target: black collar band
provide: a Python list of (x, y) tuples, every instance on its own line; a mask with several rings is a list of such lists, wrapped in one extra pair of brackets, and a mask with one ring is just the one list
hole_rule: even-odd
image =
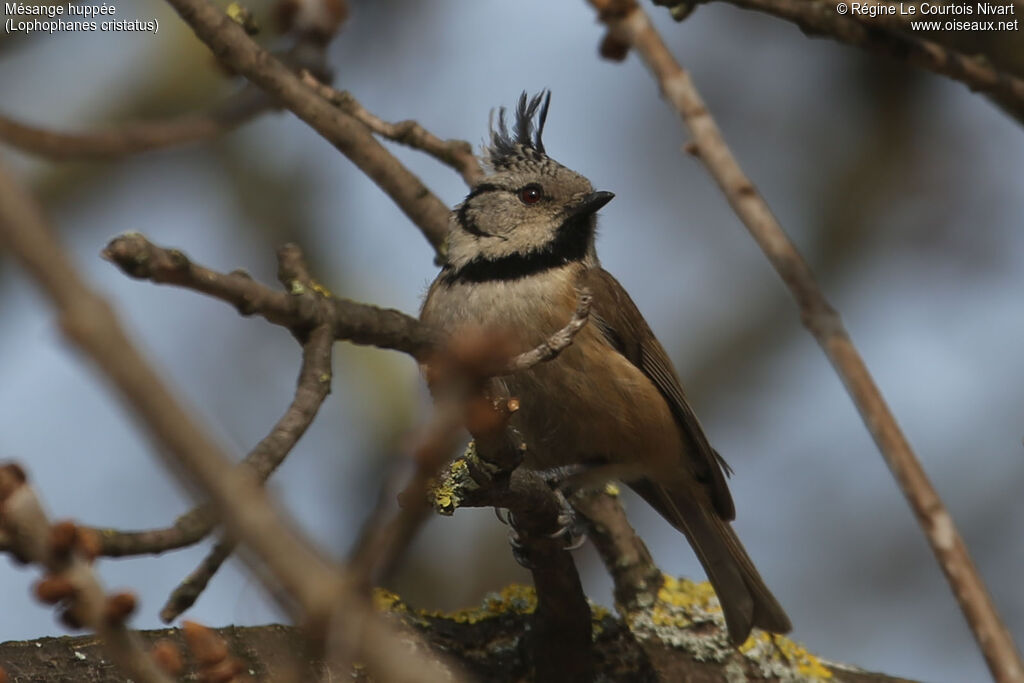
[(496, 258), (476, 257), (458, 268), (446, 266), (441, 275), (443, 283), (450, 285), (460, 282), (476, 282), (511, 281), (583, 260), (586, 256), (593, 229), (593, 219), (587, 215), (569, 218), (558, 230), (555, 238), (539, 249), (524, 253), (518, 253)]

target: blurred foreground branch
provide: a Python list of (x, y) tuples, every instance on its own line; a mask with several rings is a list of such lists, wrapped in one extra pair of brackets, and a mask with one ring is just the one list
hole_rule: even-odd
[(166, 683), (170, 682), (144, 650), (138, 638), (126, 628), (125, 621), (135, 609), (135, 597), (129, 593), (107, 596), (92, 568), (94, 542), (71, 523), (52, 525), (23, 470), (13, 463), (0, 466), (0, 525), (11, 537), (11, 549), (15, 557), (23, 561), (38, 564), (46, 573), (36, 587), (37, 597), (43, 602), (59, 605), (63, 622), (73, 628), (88, 627), (101, 637), (106, 653), (118, 664), (122, 671), (141, 683)]
[(314, 651), (336, 641), (340, 634), (357, 658), (384, 680), (453, 680), (457, 674), (436, 654), (398, 644), (411, 642), (409, 634), (401, 635), (371, 612), (369, 601), (356, 590), (343, 569), (326, 560), (299, 531), (280, 517), (256, 477), (235, 465), (179, 403), (126, 336), (112, 308), (83, 279), (54, 236), (40, 210), (24, 190), (0, 168), (0, 245), (8, 249), (52, 300), (65, 334), (96, 364), (121, 395), (125, 405), (145, 425), (171, 469), (211, 500), (229, 535), (243, 544), (268, 589), (306, 630)]

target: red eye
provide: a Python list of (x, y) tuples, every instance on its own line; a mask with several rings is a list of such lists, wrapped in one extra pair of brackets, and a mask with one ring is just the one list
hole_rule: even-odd
[(537, 203), (542, 199), (543, 195), (542, 188), (536, 184), (531, 184), (521, 188), (518, 192), (518, 197), (525, 205), (532, 205)]

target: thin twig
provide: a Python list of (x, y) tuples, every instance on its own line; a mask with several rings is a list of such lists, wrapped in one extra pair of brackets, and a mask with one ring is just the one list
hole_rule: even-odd
[[(8, 464), (0, 468), (0, 524), (12, 539), (12, 552), (21, 560), (38, 564), (46, 570), (46, 576), (37, 588), (37, 596), (48, 602), (61, 604), (67, 619), (90, 629), (100, 637), (108, 653), (124, 673), (143, 683), (171, 683), (171, 679), (164, 674), (146, 652), (139, 638), (127, 628), (125, 622), (135, 605), (132, 597), (115, 602), (107, 595), (94, 572), (86, 554), (74, 539), (81, 537), (73, 526), (64, 525), (64, 540), (58, 548), (57, 536), (34, 490), (27, 482), (23, 471), (16, 465)], [(126, 606), (111, 609), (119, 603)]]
[(573, 316), (565, 326), (535, 348), (519, 355), (512, 359), (500, 375), (508, 375), (527, 370), (543, 362), (553, 360), (572, 344), (575, 337), (588, 322), (592, 301), (592, 294), (585, 288), (578, 294), (578, 304)]
[(402, 351), (424, 361), (436, 347), (442, 337), (418, 320), (393, 309), (384, 309), (332, 296), (308, 297), (302, 295), (312, 290), (297, 279), (288, 284), (288, 293), (272, 289), (256, 281), (242, 270), (223, 274), (193, 263), (180, 250), (159, 248), (137, 232), (114, 238), (103, 252), (103, 257), (114, 263), (128, 276), (186, 288), (203, 293), (231, 304), (243, 315), (259, 315), (298, 334), (331, 320), (335, 339)]
[(271, 54), (253, 41), (243, 29), (207, 0), (167, 0), (222, 63), (260, 87), (304, 121), (342, 152), (378, 185), (420, 229), (436, 251), (441, 252), (447, 232), (449, 208), (377, 141), (365, 125), (321, 97)]
[[(331, 365), (332, 331), (323, 325), (312, 332), (303, 347), (303, 361), (294, 398), (285, 413), (269, 433), (243, 460), (243, 465), (254, 471), (260, 482), (265, 482), (287, 456), (312, 422), (330, 390), (332, 372)], [(218, 542), (198, 566), (172, 593), (159, 614), (166, 623), (172, 621), (194, 604), (214, 575), (238, 545), (233, 539), (225, 538)], [(196, 510), (203, 511), (208, 530), (216, 523), (216, 518), (209, 506), (199, 506)]]
[(192, 606), (206, 588), (212, 578), (224, 563), (234, 552), (237, 546), (237, 542), (230, 538), (223, 538), (216, 543), (199, 564), (172, 592), (158, 615), (166, 623), (170, 623)]
[(368, 110), (348, 91), (340, 91), (322, 83), (307, 71), (302, 74), (303, 81), (312, 88), (325, 99), (360, 121), (375, 133), (393, 141), (424, 152), (457, 171), (468, 186), (475, 186), (484, 176), (484, 172), (469, 143), (463, 140), (442, 140), (414, 120), (407, 120), (396, 123), (386, 122)]
[(695, 150), (745, 226), (768, 257), (798, 303), (802, 321), (822, 347), (846, 387), (919, 522), (986, 659), (992, 674), (999, 681), (1024, 681), (1024, 671), (1018, 651), (1002, 621), (952, 519), (913, 452), (837, 314), (825, 298), (810, 269), (765, 202), (740, 167), (687, 72), (675, 60), (641, 8), (633, 2), (590, 0), (616, 39), (635, 48), (657, 80), (664, 96), (677, 110), (693, 136)]
[[(156, 283), (172, 284), (204, 293), (233, 305), (244, 315), (260, 315), (301, 335), (330, 319), (334, 338), (401, 350), (421, 359), (434, 349), (439, 337), (416, 320), (397, 311), (373, 307), (333, 297), (316, 300), (328, 309), (326, 313), (302, 293), (315, 291), (307, 275), (302, 273), (301, 255), (295, 246), (284, 246), (279, 255), (287, 292), (272, 290), (240, 271), (223, 274), (193, 263), (180, 251), (156, 247), (140, 234), (132, 233), (113, 239), (102, 255), (133, 277), (148, 279)], [(283, 416), (243, 461), (264, 482), (309, 425), (329, 388), (329, 381), (321, 381), (330, 374), (329, 347), (317, 342), (311, 347), (309, 341), (304, 346), (303, 364), (294, 398)], [(206, 503), (180, 516), (169, 528), (138, 531), (127, 531), (105, 528), (96, 528), (102, 543), (101, 554), (110, 557), (156, 554), (192, 545), (206, 537), (217, 523), (217, 517)], [(0, 533), (0, 551), (7, 547), (7, 540)]]

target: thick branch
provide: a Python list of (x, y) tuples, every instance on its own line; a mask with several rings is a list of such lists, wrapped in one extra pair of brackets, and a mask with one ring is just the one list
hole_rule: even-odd
[(818, 341), (841, 378), (917, 518), (969, 624), (995, 678), (1000, 681), (1024, 681), (1024, 665), (949, 514), (913, 452), (837, 314), (825, 298), (810, 269), (765, 202), (740, 167), (687, 72), (675, 60), (641, 8), (633, 2), (591, 0), (617, 41), (635, 48), (657, 80), (664, 96), (676, 108), (693, 136), (696, 152), (727, 198), (732, 207), (771, 262), (798, 303), (803, 323)]
[[(525, 646), (533, 617), (529, 590), (511, 586), (478, 608), (450, 616), (414, 611), (392, 594), (381, 594), (380, 602), (389, 606), (391, 614), (464, 665), (475, 680), (491, 683), (519, 683), (530, 678), (531, 651)], [(598, 651), (598, 680), (631, 683), (638, 681), (721, 683), (738, 680), (737, 672), (744, 672), (750, 680), (808, 680), (805, 663), (789, 659), (790, 650), (778, 649), (773, 657), (747, 658), (741, 669), (733, 660), (727, 663), (704, 662), (679, 649), (665, 645), (648, 655), (641, 649), (625, 623), (595, 609), (595, 647)], [(309, 656), (301, 632), (288, 626), (270, 625), (254, 627), (223, 627), (214, 631), (226, 641), (228, 654), (243, 661), (255, 680), (268, 682), (365, 680), (365, 673)], [(13, 680), (109, 681), (109, 669), (104, 662), (103, 651), (94, 636), (14, 641), (0, 644), (0, 660)], [(906, 680), (862, 671), (850, 666), (831, 664), (829, 683), (913, 683)], [(148, 645), (168, 641), (181, 650), (187, 650), (180, 628), (136, 632)], [(677, 638), (685, 637), (685, 629), (676, 629)], [(195, 680), (189, 671), (181, 680)]]
[(456, 507), (491, 507), (508, 509), (512, 520), (517, 557), (532, 573), (538, 601), (531, 642), (536, 669), (536, 681), (586, 681), (592, 679), (594, 663), (591, 635), (590, 610), (571, 556), (565, 546), (563, 509), (551, 487), (537, 474), (525, 468), (517, 468), (525, 449), (511, 431), (502, 427), (489, 433), (476, 433), (475, 448), (446, 468), (431, 495), (436, 510), (443, 514), (451, 514)]

